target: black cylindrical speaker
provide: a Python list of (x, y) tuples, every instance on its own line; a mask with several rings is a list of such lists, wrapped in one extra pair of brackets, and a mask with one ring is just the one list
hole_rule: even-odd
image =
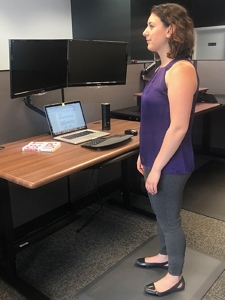
[(101, 104), (102, 116), (102, 130), (110, 130), (111, 126), (110, 125), (110, 103), (103, 103)]

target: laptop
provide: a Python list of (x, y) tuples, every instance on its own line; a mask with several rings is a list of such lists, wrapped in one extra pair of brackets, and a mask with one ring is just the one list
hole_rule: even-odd
[(87, 126), (82, 107), (80, 101), (73, 101), (71, 102), (59, 103), (47, 105), (44, 106), (44, 109), (49, 127), (50, 132), (52, 137), (56, 140), (74, 144), (78, 144), (97, 138), (108, 135), (110, 134), (107, 132), (88, 129)]

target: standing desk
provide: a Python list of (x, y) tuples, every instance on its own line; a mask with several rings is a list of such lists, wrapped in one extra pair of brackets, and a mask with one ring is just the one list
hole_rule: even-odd
[[(9, 189), (9, 182), (19, 185), (29, 189), (34, 189), (79, 171), (104, 164), (112, 160), (124, 158), (122, 161), (122, 181), (123, 203), (124, 207), (129, 207), (129, 176), (130, 172), (126, 172), (129, 165), (126, 155), (139, 148), (139, 136), (132, 137), (132, 141), (123, 146), (109, 150), (99, 151), (90, 150), (83, 148), (79, 145), (73, 145), (66, 143), (62, 143), (61, 147), (52, 153), (33, 153), (22, 152), (22, 147), (32, 141), (51, 141), (50, 135), (46, 134), (14, 142), (3, 145), (6, 149), (0, 150), (0, 227), (0, 237), (2, 252), (2, 256), (0, 268), (0, 274), (1, 278), (10, 284), (28, 299), (37, 300), (45, 300), (49, 298), (23, 280), (17, 275), (16, 264), (16, 254), (15, 239)], [(114, 134), (123, 133), (125, 129), (133, 128), (139, 131), (139, 126), (140, 116), (140, 112), (135, 108), (135, 119), (131, 118), (129, 112), (131, 108), (111, 112), (111, 116), (118, 119), (111, 119), (111, 127), (110, 134)], [(196, 115), (204, 113), (205, 114), (210, 113), (225, 106), (214, 103), (198, 103), (195, 111)], [(101, 121), (88, 124), (89, 128), (101, 130)], [(208, 136), (205, 143), (207, 146), (208, 140)], [(124, 112), (127, 114), (124, 118)], [(206, 132), (207, 137), (209, 132)]]
[[(126, 155), (139, 148), (139, 136), (134, 136), (131, 141), (124, 145), (119, 147), (107, 150), (97, 151), (86, 149), (80, 146), (61, 142), (62, 146), (53, 153), (35, 152), (22, 152), (22, 147), (32, 141), (52, 141), (51, 137), (47, 134), (42, 135), (5, 144), (4, 149), (0, 151), (0, 233), (0, 237), (2, 252), (2, 256), (0, 268), (0, 274), (1, 278), (10, 284), (28, 299), (37, 300), (44, 300), (49, 298), (23, 280), (17, 275), (16, 264), (16, 256), (15, 239), (9, 189), (9, 182), (19, 185), (29, 189), (34, 189), (84, 169), (107, 163), (112, 159), (116, 160), (117, 158), (125, 162), (127, 157)], [(125, 129), (133, 128), (139, 131), (139, 122), (115, 119), (111, 119), (111, 130), (109, 131), (111, 135), (124, 133)], [(121, 181), (124, 185), (123, 197), (125, 202), (129, 194), (125, 189), (129, 188), (128, 176)], [(101, 130), (101, 121), (97, 121), (87, 125), (91, 129)], [(128, 167), (129, 163), (121, 164), (122, 169)]]

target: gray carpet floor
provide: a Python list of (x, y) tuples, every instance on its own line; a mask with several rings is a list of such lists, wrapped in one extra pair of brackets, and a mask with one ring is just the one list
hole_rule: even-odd
[[(82, 217), (78, 220), (17, 254), (17, 266), (19, 275), (53, 300), (76, 300), (75, 296), (79, 291), (144, 242), (156, 234), (156, 223), (145, 216), (108, 204), (106, 201), (103, 209), (95, 217), (90, 224), (79, 233), (75, 232), (89, 216), (90, 211), (83, 211)], [(188, 247), (221, 260), (225, 261), (225, 222), (188, 211), (182, 209), (182, 221), (186, 236)], [(202, 299), (205, 300), (225, 300), (225, 271), (213, 285)], [(5, 300), (22, 300), (24, 298), (8, 286), (4, 282), (0, 281), (0, 299)], [(137, 206), (143, 206), (148, 209), (148, 200), (144, 197), (133, 195), (132, 200)], [(98, 206), (94, 205), (90, 209), (95, 211)], [(113, 198), (121, 196), (117, 193), (114, 193)]]

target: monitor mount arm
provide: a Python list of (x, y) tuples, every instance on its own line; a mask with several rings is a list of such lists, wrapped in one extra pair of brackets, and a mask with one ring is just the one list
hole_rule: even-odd
[[(25, 104), (25, 105), (34, 111), (45, 117), (46, 117), (45, 112), (41, 109), (34, 105), (31, 101), (30, 96), (26, 96), (26, 98), (25, 96), (23, 100)], [(61, 91), (62, 99), (62, 103), (64, 103), (64, 90), (62, 87)]]
[(141, 77), (144, 81), (146, 75), (156, 67), (157, 62), (155, 61), (152, 62), (145, 68), (141, 71)]
[(25, 104), (25, 105), (34, 111), (45, 117), (45, 112), (41, 109), (34, 105), (31, 101), (30, 96), (26, 96), (26, 98), (25, 96), (23, 100)]

